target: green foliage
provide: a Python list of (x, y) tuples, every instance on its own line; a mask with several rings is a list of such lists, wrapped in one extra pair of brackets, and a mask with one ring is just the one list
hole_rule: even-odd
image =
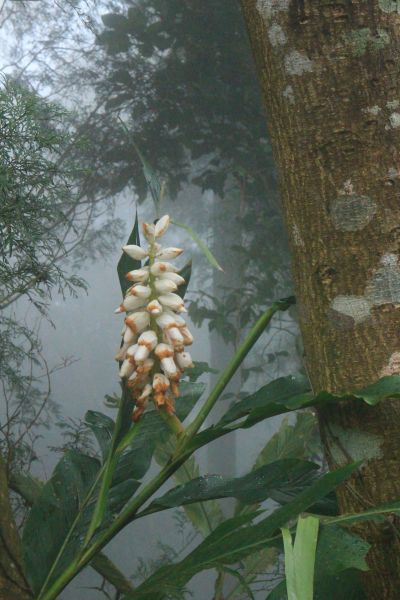
[(162, 568), (154, 574), (129, 597), (135, 600), (141, 600), (147, 598), (157, 600), (168, 596), (168, 592), (184, 585), (198, 572), (218, 566), (233, 564), (254, 552), (261, 550), (268, 545), (275, 545), (280, 542), (276, 531), (291, 519), (296, 517), (315, 502), (323, 497), (333, 489), (353, 471), (356, 466), (352, 465), (325, 475), (302, 492), (295, 500), (276, 510), (270, 515), (254, 524), (251, 523), (260, 513), (252, 513), (238, 516), (227, 520), (216, 528), (204, 541), (179, 563)]
[(286, 528), (282, 529), (285, 557), (285, 569), (288, 600), (314, 600), (314, 570), (319, 524), (319, 520), (313, 516), (303, 517), (300, 516), (297, 523), (295, 542), (293, 543), (290, 531)]
[[(26, 573), (33, 590), (37, 593), (47, 578), (51, 567), (71, 529), (75, 519), (82, 508), (83, 501), (94, 482), (100, 466), (96, 459), (72, 452), (68, 452), (57, 465), (51, 478), (45, 485), (30, 512), (24, 528), (23, 536), (24, 558)], [(75, 538), (73, 546), (76, 548), (80, 541)]]
[[(359, 576), (360, 572), (368, 570), (365, 558), (370, 548), (369, 544), (357, 536), (350, 533), (342, 528), (333, 525), (329, 527), (323, 526), (320, 530), (316, 552), (314, 586), (314, 594), (311, 600), (336, 600), (342, 597), (351, 600), (365, 600), (365, 595), (361, 587)], [(286, 590), (286, 582), (282, 581), (268, 596), (266, 600), (290, 600), (290, 596)]]
[(208, 475), (193, 479), (188, 483), (171, 490), (161, 497), (154, 500), (146, 510), (152, 512), (196, 502), (227, 497), (235, 497), (243, 504), (252, 504), (261, 502), (268, 498), (273, 497), (276, 491), (283, 493), (301, 480), (304, 486), (310, 483), (310, 476), (318, 466), (312, 463), (291, 459), (287, 459), (263, 466), (242, 477), (232, 479), (224, 478), (219, 475)]

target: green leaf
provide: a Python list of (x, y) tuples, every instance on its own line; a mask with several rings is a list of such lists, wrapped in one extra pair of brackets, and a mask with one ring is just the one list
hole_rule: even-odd
[[(121, 593), (126, 593), (133, 591), (133, 587), (130, 583), (106, 555), (100, 552), (91, 561), (90, 566), (95, 570), (110, 583)], [(24, 499), (27, 504), (31, 506), (39, 497), (45, 484), (38, 480), (33, 478), (30, 474), (18, 473), (12, 473), (10, 480), (10, 487)]]
[[(314, 586), (315, 590), (313, 600), (336, 600), (340, 598), (354, 600), (363, 600), (365, 597), (360, 584), (359, 572), (369, 570), (365, 558), (370, 548), (369, 544), (359, 537), (350, 533), (338, 526), (321, 526), (316, 553)], [(272, 591), (267, 600), (286, 600), (291, 598), (289, 594), (287, 596), (285, 580)]]
[(327, 474), (322, 477), (301, 493), (295, 500), (276, 510), (270, 515), (255, 524), (248, 524), (258, 514), (241, 515), (227, 520), (220, 525), (198, 546), (185, 558), (178, 563), (161, 568), (146, 580), (130, 598), (137, 600), (161, 598), (159, 589), (166, 594), (166, 590), (183, 586), (197, 573), (210, 568), (219, 568), (223, 565), (234, 564), (254, 552), (264, 549), (268, 546), (279, 544), (280, 537), (276, 533), (292, 519), (297, 516), (334, 489), (350, 475), (359, 464), (352, 464)]
[(110, 559), (103, 553), (98, 553), (92, 560), (90, 564), (99, 574), (115, 587), (116, 590), (121, 594), (123, 593), (128, 594), (134, 591), (134, 588), (130, 581), (124, 576)]
[(318, 426), (316, 418), (309, 410), (297, 413), (295, 424), (289, 424), (288, 418), (283, 419), (279, 429), (268, 441), (257, 457), (255, 464), (255, 468), (274, 461), (285, 458), (296, 458), (305, 460), (311, 458), (315, 451), (314, 447), (315, 443), (316, 433)]
[(316, 564), (316, 572), (321, 579), (328, 575), (331, 576), (348, 569), (355, 569), (363, 571), (368, 571), (368, 566), (365, 558), (370, 548), (370, 544), (361, 538), (336, 525), (325, 526), (321, 527), (318, 543), (318, 550)]
[(170, 221), (175, 225), (185, 230), (190, 236), (200, 249), (211, 265), (218, 270), (223, 271), (223, 269), (207, 246), (199, 237), (192, 228), (184, 224), (178, 222), (174, 220)]
[(32, 505), (39, 497), (43, 488), (43, 483), (35, 478), (29, 473), (15, 472), (15, 471), (10, 473), (9, 480), (9, 485), (11, 489), (22, 497), (28, 505)]
[(89, 490), (94, 482), (100, 466), (99, 461), (83, 454), (72, 451), (68, 451), (56, 466), (51, 478), (43, 487), (41, 493), (30, 510), (23, 532), (23, 548), (26, 573), (33, 590), (37, 593), (43, 584), (58, 553), (76, 517)]
[[(126, 293), (131, 284), (130, 282), (126, 280), (126, 275), (129, 271), (141, 268), (141, 262), (133, 259), (123, 252), (117, 266), (117, 271), (119, 279), (122, 294), (124, 297)], [(125, 245), (136, 245), (140, 246), (140, 242), (138, 220), (137, 212), (136, 214), (135, 223), (132, 231)]]
[(297, 525), (295, 541), (293, 545), (291, 533), (287, 528), (282, 528), (282, 533), (284, 545), (286, 584), (287, 588), (288, 600), (313, 600), (315, 558), (317, 543), (319, 524), (319, 520), (313, 516), (303, 517), (299, 516)]
[(249, 473), (245, 476), (237, 478), (225, 478), (218, 475), (208, 475), (197, 478), (185, 484), (172, 489), (163, 496), (153, 501), (147, 509), (150, 512), (167, 509), (195, 502), (199, 502), (226, 497), (234, 497), (238, 499), (244, 504), (252, 504), (262, 502), (277, 490), (282, 490), (318, 469), (316, 464), (294, 459), (285, 459), (262, 467)]
[(370, 405), (374, 405), (387, 398), (400, 398), (400, 375), (393, 375), (391, 376), (386, 376), (374, 383), (360, 390), (351, 393), (351, 397), (363, 400)]
[(264, 386), (254, 394), (239, 401), (232, 406), (217, 424), (204, 430), (193, 438), (190, 445), (190, 449), (197, 449), (210, 442), (237, 429), (246, 429), (270, 417), (307, 407), (336, 403), (340, 401), (357, 400), (362, 400), (372, 405), (387, 398), (393, 398), (400, 397), (400, 376), (393, 376), (385, 377), (370, 386), (357, 391), (334, 394), (329, 392), (323, 391), (316, 395), (306, 391), (308, 387), (305, 378), (297, 376), (281, 377)]
[(112, 438), (113, 432), (115, 425), (114, 421), (106, 415), (100, 412), (88, 410), (85, 416), (85, 422), (95, 435), (101, 451), (103, 459), (103, 462), (107, 457), (109, 448)]
[(235, 403), (225, 414), (216, 426), (217, 427), (229, 424), (241, 418), (246, 417), (251, 420), (252, 414), (259, 410), (264, 411), (266, 416), (273, 416), (289, 410), (295, 410), (311, 400), (312, 396), (308, 380), (302, 375), (282, 377), (267, 384), (261, 388), (255, 393)]
[(185, 279), (185, 283), (182, 284), (178, 286), (177, 294), (183, 299), (185, 296), (190, 282), (192, 271), (192, 260), (189, 260), (178, 273)]
[(184, 376), (188, 376), (189, 380), (194, 382), (195, 381), (204, 374), (210, 373), (217, 374), (218, 370), (210, 367), (207, 362), (198, 361), (194, 361), (194, 367), (186, 372)]
[(367, 520), (370, 521), (380, 522), (384, 520), (384, 515), (393, 513), (400, 514), (400, 500), (395, 502), (387, 503), (372, 508), (360, 513), (349, 513), (333, 517), (327, 517), (322, 520), (323, 523), (329, 525), (334, 525), (338, 524), (351, 525), (356, 522)]

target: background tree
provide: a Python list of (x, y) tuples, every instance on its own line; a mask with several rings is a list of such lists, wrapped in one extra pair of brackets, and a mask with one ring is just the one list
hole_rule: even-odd
[[(280, 187), (291, 248), (307, 367), (314, 390), (343, 390), (371, 383), (383, 375), (398, 373), (399, 282), (398, 209), (399, 73), (398, 53), (400, 8), (398, 2), (376, 0), (366, 3), (339, 3), (254, 0), (242, 1), (258, 67), (269, 121), (269, 128), (280, 177)], [(354, 401), (318, 412), (327, 456), (332, 469), (354, 460), (363, 459), (363, 466), (338, 493), (342, 511), (359, 510), (371, 505), (398, 499), (400, 490), (399, 404), (389, 400), (374, 408), (367, 408)], [(372, 600), (397, 598), (400, 582), (399, 539), (397, 518), (365, 528), (364, 534), (373, 545), (367, 559), (371, 570), (365, 574), (366, 594)]]

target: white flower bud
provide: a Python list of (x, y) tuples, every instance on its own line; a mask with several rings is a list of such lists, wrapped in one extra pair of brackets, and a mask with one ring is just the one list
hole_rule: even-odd
[(116, 354), (115, 356), (115, 360), (120, 361), (124, 360), (126, 355), (127, 349), (129, 348), (130, 344), (131, 343), (124, 343)]
[(149, 242), (153, 242), (155, 237), (155, 229), (154, 225), (145, 223), (143, 223), (142, 226), (142, 230), (144, 234), (144, 235)]
[(160, 363), (163, 371), (168, 378), (178, 378), (180, 373), (179, 372), (173, 358), (171, 357), (168, 357), (161, 359)]
[(148, 267), (143, 267), (143, 268), (135, 270), (133, 270), (127, 273), (125, 277), (128, 281), (143, 282), (147, 281), (149, 277), (149, 271)]
[(173, 272), (162, 272), (164, 273), (160, 273), (158, 277), (162, 280), (170, 280), (174, 282), (177, 286), (179, 286), (187, 282), (185, 280), (180, 274)]
[(157, 358), (162, 359), (168, 357), (172, 357), (174, 354), (174, 349), (169, 344), (163, 343), (159, 343), (155, 349), (155, 354)]
[(120, 369), (119, 374), (121, 378), (123, 378), (130, 377), (132, 373), (133, 373), (135, 369), (135, 366), (129, 359), (125, 359)]
[(156, 238), (161, 237), (167, 230), (169, 226), (170, 222), (170, 217), (167, 215), (165, 215), (159, 219), (156, 224), (155, 227), (154, 233)]
[(170, 383), (167, 377), (163, 374), (159, 373), (155, 373), (154, 376), (152, 385), (154, 390), (157, 392), (164, 392), (169, 388), (170, 384)]
[(166, 340), (172, 344), (175, 349), (180, 350), (178, 349), (183, 349), (184, 344), (184, 340), (183, 336), (180, 331), (177, 327), (172, 327), (165, 331)]
[(188, 368), (192, 368), (194, 366), (190, 354), (187, 352), (180, 352), (175, 354), (175, 360), (177, 364), (181, 371), (182, 371)]
[(158, 341), (156, 333), (152, 330), (148, 330), (141, 334), (138, 340), (137, 349), (134, 355), (135, 362), (139, 363), (145, 361), (148, 357), (150, 353), (155, 347)]
[(165, 311), (167, 315), (171, 316), (174, 320), (177, 326), (178, 327), (187, 326), (185, 319), (182, 316), (175, 313), (168, 309)]
[(170, 314), (164, 313), (163, 312), (156, 320), (157, 325), (162, 329), (166, 329), (172, 327), (177, 327), (177, 323), (175, 319), (175, 314), (171, 313)]
[(183, 249), (178, 248), (174, 247), (167, 247), (169, 248), (161, 249), (156, 255), (158, 260), (168, 260), (166, 261), (173, 259), (177, 257), (183, 253)]
[(128, 327), (126, 327), (126, 330), (124, 334), (123, 341), (125, 345), (125, 343), (130, 345), (136, 341), (136, 334)]
[(143, 260), (148, 254), (146, 251), (139, 246), (135, 245), (126, 245), (121, 249), (129, 256), (135, 260)]
[(135, 353), (138, 347), (138, 345), (137, 344), (133, 344), (131, 345), (130, 345), (126, 352), (127, 358), (132, 359), (133, 361)]
[(128, 295), (124, 300), (122, 304), (115, 310), (115, 314), (123, 312), (129, 312), (137, 309), (138, 308), (143, 307), (145, 303), (145, 299), (141, 298), (138, 298), (134, 296)]
[(150, 351), (154, 349), (156, 347), (157, 343), (157, 337), (156, 333), (152, 330), (147, 330), (141, 334), (138, 340), (138, 345), (142, 345), (147, 347), (151, 350)]
[(167, 293), (158, 297), (158, 301), (163, 305), (174, 310), (181, 312), (186, 312), (186, 310), (182, 298), (176, 294), (172, 293)]
[(143, 298), (148, 299), (151, 294), (151, 289), (149, 286), (145, 286), (138, 284), (129, 289), (129, 294), (135, 296), (139, 298)]
[(159, 276), (160, 274), (168, 272), (172, 273), (176, 273), (179, 269), (169, 263), (165, 262), (155, 262), (151, 267), (151, 273), (156, 276)]
[(143, 330), (147, 328), (150, 322), (150, 316), (148, 312), (144, 311), (139, 311), (135, 313), (126, 317), (125, 322), (130, 329), (135, 333), (139, 333), (143, 331)]
[(138, 374), (142, 376), (146, 375), (150, 372), (154, 365), (154, 361), (152, 358), (148, 358), (138, 365), (137, 366), (137, 370)]
[(159, 315), (161, 314), (163, 310), (161, 304), (157, 301), (159, 300), (153, 300), (148, 304), (146, 308), (149, 313), (153, 315)]
[(190, 345), (193, 343), (194, 339), (187, 326), (183, 327), (180, 327), (180, 331), (183, 337), (183, 341), (185, 346)]
[(135, 362), (138, 363), (144, 362), (149, 356), (150, 352), (149, 348), (143, 345), (139, 346), (135, 354)]
[(137, 404), (142, 404), (148, 399), (152, 392), (152, 387), (150, 383), (146, 384), (142, 391), (140, 396), (136, 399)]
[(156, 289), (158, 293), (164, 293), (173, 292), (177, 290), (177, 284), (172, 281), (173, 280), (163, 279), (157, 279), (154, 284)]

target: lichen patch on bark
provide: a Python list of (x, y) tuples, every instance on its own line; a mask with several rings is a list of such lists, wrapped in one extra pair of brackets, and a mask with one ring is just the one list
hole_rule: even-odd
[(256, 7), (259, 12), (264, 19), (270, 19), (273, 15), (282, 11), (287, 11), (289, 8), (290, 0), (257, 0)]
[(388, 304), (400, 305), (400, 269), (398, 263), (398, 257), (394, 254), (385, 254), (381, 260), (382, 266), (377, 269), (367, 284), (365, 292), (365, 296), (370, 303), (377, 306)]
[(400, 4), (399, 0), (378, 0), (378, 4), (381, 10), (387, 13), (396, 13), (400, 14)]
[(330, 208), (330, 216), (335, 228), (341, 231), (355, 231), (363, 229), (373, 218), (377, 211), (377, 204), (373, 199), (366, 195), (348, 194), (342, 194), (333, 202)]
[(361, 28), (352, 31), (345, 36), (344, 40), (352, 55), (356, 57), (360, 57), (368, 51), (376, 52), (384, 48), (389, 43), (390, 39), (389, 35), (384, 29), (377, 29), (376, 32), (372, 32), (370, 28)]
[(292, 86), (291, 85), (287, 85), (283, 91), (283, 96), (287, 99), (289, 103), (294, 104), (295, 100), (294, 91)]
[(368, 461), (381, 458), (383, 454), (382, 446), (384, 441), (382, 437), (371, 433), (362, 431), (355, 429), (346, 429), (336, 424), (331, 424), (330, 429), (330, 451), (334, 460), (337, 465), (342, 465), (347, 464), (351, 461), (363, 461), (360, 468), (363, 468)]
[(304, 73), (313, 71), (314, 66), (313, 61), (309, 59), (307, 55), (296, 50), (294, 50), (286, 55), (285, 60), (285, 67), (286, 71), (289, 75), (296, 76), (300, 76)]
[(268, 29), (268, 36), (272, 46), (277, 47), (285, 45), (287, 41), (287, 38), (285, 33), (281, 26), (275, 23)]
[(396, 112), (394, 112), (390, 115), (389, 120), (391, 128), (395, 129), (399, 127), (400, 127), (400, 113)]
[(370, 317), (371, 306), (367, 299), (363, 296), (347, 295), (337, 295), (331, 303), (330, 308), (334, 311), (352, 318), (355, 324), (361, 323)]
[(380, 377), (395, 375), (400, 375), (400, 352), (396, 351), (390, 356), (388, 364), (383, 367), (380, 373)]

